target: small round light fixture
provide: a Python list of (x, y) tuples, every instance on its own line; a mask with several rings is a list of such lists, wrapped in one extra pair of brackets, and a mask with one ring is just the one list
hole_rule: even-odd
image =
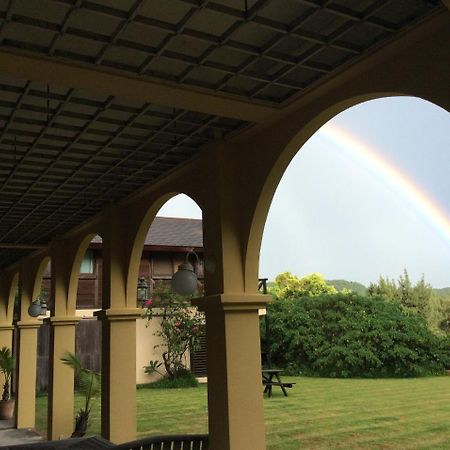
[(180, 295), (184, 296), (188, 296), (193, 294), (197, 291), (198, 287), (198, 278), (194, 271), (194, 267), (189, 262), (189, 257), (192, 253), (195, 257), (198, 263), (199, 260), (198, 256), (195, 252), (191, 251), (186, 255), (185, 263), (178, 266), (178, 270), (173, 276), (171, 282), (171, 287), (174, 292)]
[(39, 299), (39, 298), (32, 302), (28, 309), (28, 314), (32, 317), (37, 317), (41, 315), (45, 315), (47, 311), (47, 305), (45, 301), (45, 299)]
[(137, 301), (139, 305), (143, 306), (148, 298), (149, 294), (149, 287), (144, 277), (140, 277), (138, 280), (137, 289)]

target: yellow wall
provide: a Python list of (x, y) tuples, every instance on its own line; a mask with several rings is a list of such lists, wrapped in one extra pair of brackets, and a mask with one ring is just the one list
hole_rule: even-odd
[[(150, 360), (157, 360), (162, 363), (162, 359), (161, 355), (163, 350), (160, 348), (154, 349), (154, 346), (161, 344), (161, 339), (153, 335), (154, 332), (161, 322), (161, 318), (156, 316), (155, 315), (149, 323), (146, 318), (138, 319), (136, 322), (136, 384), (148, 383), (160, 378), (160, 375), (156, 374), (149, 375), (145, 374), (143, 366), (147, 366)], [(164, 368), (162, 364), (159, 370), (164, 373)]]
[[(162, 363), (162, 356), (163, 349), (160, 348), (154, 349), (154, 346), (161, 344), (161, 339), (153, 335), (154, 332), (161, 322), (161, 318), (155, 315), (149, 323), (146, 318), (138, 319), (136, 322), (136, 383), (139, 384), (148, 383), (157, 380), (161, 376), (157, 374), (149, 375), (145, 374), (143, 366), (147, 366), (150, 360), (157, 360)], [(77, 316), (88, 318), (89, 317), (93, 317), (96, 310), (83, 309), (75, 311)], [(162, 365), (159, 370), (164, 373), (165, 373), (164, 367)], [(187, 355), (187, 364), (189, 364), (189, 355)]]

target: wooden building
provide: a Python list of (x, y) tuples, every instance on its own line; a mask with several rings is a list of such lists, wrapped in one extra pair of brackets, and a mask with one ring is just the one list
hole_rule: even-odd
[[(163, 282), (168, 282), (177, 269), (178, 265), (184, 262), (186, 255), (189, 251), (193, 250), (199, 255), (200, 265), (193, 260), (189, 261), (196, 264), (195, 270), (201, 280), (203, 276), (203, 242), (202, 223), (201, 219), (195, 219), (164, 217), (156, 217), (148, 231), (143, 249), (140, 265), (139, 276), (144, 277), (150, 286)], [(85, 254), (81, 264), (79, 278), (76, 304), (78, 310), (90, 310), (101, 309), (102, 289), (102, 237), (97, 235), (92, 240)], [(48, 302), (50, 297), (51, 268), (50, 263), (43, 278), (42, 288)]]

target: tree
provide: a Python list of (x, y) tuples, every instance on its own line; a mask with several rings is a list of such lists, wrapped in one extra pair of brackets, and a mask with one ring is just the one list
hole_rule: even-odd
[(431, 298), (426, 312), (427, 322), (430, 328), (435, 334), (442, 335), (450, 335), (450, 296), (434, 292)]
[(289, 272), (285, 272), (278, 275), (275, 279), (275, 283), (270, 292), (278, 299), (287, 298), (293, 296), (301, 297), (306, 296), (312, 296), (310, 297), (326, 294), (334, 294), (338, 292), (333, 285), (328, 285), (323, 276), (319, 273), (315, 273), (299, 278)]
[[(189, 300), (172, 292), (169, 287), (162, 285), (156, 287), (151, 298), (146, 301), (144, 306), (146, 316), (149, 322), (156, 316), (162, 317), (160, 326), (153, 334), (161, 338), (164, 344), (155, 346), (155, 348), (162, 347), (165, 349), (162, 354), (163, 361), (166, 372), (170, 379), (174, 379), (186, 373), (186, 353), (188, 349), (195, 351), (199, 349), (200, 345), (199, 338), (204, 332), (205, 323), (203, 315), (195, 308), (191, 307)], [(151, 361), (151, 365), (146, 367), (159, 367), (157, 361)]]
[(380, 277), (378, 284), (376, 283), (371, 283), (368, 289), (369, 295), (380, 295), (390, 300), (398, 301), (401, 305), (421, 314), (426, 316), (426, 311), (433, 296), (433, 290), (431, 285), (425, 282), (424, 276), (413, 286), (410, 280), (407, 270), (405, 269), (402, 276), (400, 274), (398, 281), (387, 279)]
[(397, 302), (410, 311), (421, 315), (425, 318), (430, 330), (439, 335), (444, 335), (450, 333), (450, 297), (433, 290), (432, 286), (425, 281), (424, 276), (414, 285), (412, 285), (407, 271), (405, 269), (404, 272), (399, 278), (397, 282), (388, 278), (380, 277), (378, 283), (371, 283), (368, 289), (369, 296), (383, 296), (386, 300)]

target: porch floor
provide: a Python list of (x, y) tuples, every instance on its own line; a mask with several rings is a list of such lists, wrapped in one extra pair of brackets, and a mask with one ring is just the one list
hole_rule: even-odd
[(35, 431), (31, 429), (18, 429), (14, 428), (14, 424), (13, 420), (0, 420), (0, 446), (4, 446), (24, 444), (28, 444), (41, 441), (43, 437)]

